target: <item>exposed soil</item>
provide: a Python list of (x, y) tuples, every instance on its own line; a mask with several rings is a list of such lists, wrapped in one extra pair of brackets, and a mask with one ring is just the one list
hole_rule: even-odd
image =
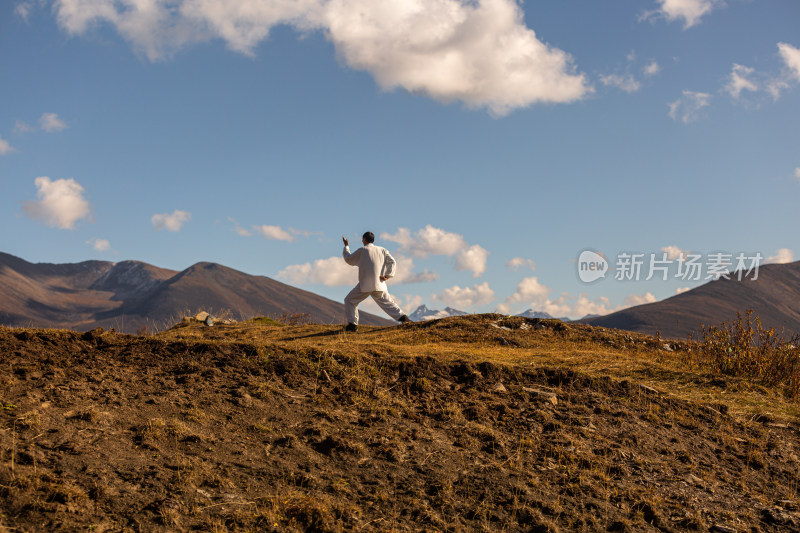
[(248, 342), (246, 338), (206, 339), (198, 326), (195, 339), (164, 336), (141, 337), (96, 331), (84, 334), (65, 331), (0, 328), (0, 531), (413, 531), (799, 531), (800, 424), (767, 416), (745, 418), (730, 416), (725, 405), (700, 405), (628, 380), (593, 376), (547, 364), (501, 365), (473, 357), (451, 360), (429, 357), (421, 346), (415, 356), (350, 353), (333, 328), (327, 327), (336, 344), (287, 348), (287, 344)]

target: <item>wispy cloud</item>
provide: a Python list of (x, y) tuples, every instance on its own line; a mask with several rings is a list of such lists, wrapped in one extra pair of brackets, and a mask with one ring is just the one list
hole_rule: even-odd
[(22, 134), (31, 132), (36, 129), (23, 121), (17, 120), (16, 119), (13, 131), (16, 134)]
[(155, 214), (151, 217), (151, 222), (155, 230), (165, 229), (169, 231), (176, 232), (180, 231), (185, 223), (191, 219), (191, 213), (180, 210), (176, 210), (171, 213)]
[(14, 151), (15, 150), (9, 143), (9, 142), (1, 138), (0, 139), (0, 156), (4, 156)]
[(668, 115), (674, 120), (679, 120), (685, 123), (689, 123), (698, 119), (703, 108), (710, 106), (711, 95), (707, 93), (684, 90), (682, 93), (682, 97), (668, 104), (669, 110)]
[(110, 242), (105, 239), (94, 238), (89, 240), (85, 243), (91, 245), (94, 250), (101, 252), (110, 250), (111, 248)]
[(660, 73), (661, 69), (660, 65), (654, 60), (651, 60), (643, 69), (643, 73), (647, 76), (654, 76)]
[(724, 88), (734, 99), (738, 99), (743, 91), (757, 92), (760, 88), (759, 85), (751, 79), (755, 69), (738, 64), (734, 64), (728, 82)]
[(49, 133), (62, 131), (68, 127), (66, 123), (55, 113), (43, 113), (39, 119), (40, 126), (44, 131)]
[(293, 235), (279, 226), (273, 225), (261, 225), (259, 226), (253, 226), (254, 231), (268, 240), (279, 240), (288, 242), (292, 242), (296, 239)]
[(533, 260), (520, 257), (515, 257), (508, 261), (505, 266), (510, 269), (517, 271), (521, 268), (526, 268), (532, 270), (536, 270), (536, 265)]
[(600, 80), (603, 85), (616, 87), (628, 93), (636, 92), (641, 89), (641, 83), (634, 78), (632, 74), (628, 73), (622, 75), (618, 74), (602, 75), (600, 76)]
[(332, 42), (337, 54), (349, 68), (368, 72), (385, 91), (400, 88), (444, 102), (460, 101), (473, 108), (485, 108), (497, 116), (537, 103), (564, 103), (579, 100), (592, 90), (585, 76), (576, 72), (571, 55), (541, 41), (525, 24), (523, 11), (515, 0), (495, 0), (418, 2), (359, 0), (340, 1), (300, 0), (290, 2), (279, 0), (152, 0), (145, 2), (119, 2), (115, 0), (56, 0), (54, 7), (59, 25), (70, 34), (83, 34), (100, 22), (111, 24), (139, 52), (152, 61), (167, 58), (177, 50), (197, 42), (220, 38), (233, 50), (250, 56), (275, 26), (289, 25), (301, 32), (320, 31)]
[(25, 203), (22, 208), (30, 218), (44, 221), (49, 226), (64, 229), (73, 229), (78, 221), (90, 217), (90, 204), (84, 197), (84, 188), (73, 179), (60, 179), (53, 181), (48, 177), (37, 177), (34, 182), (37, 189), (38, 200)]

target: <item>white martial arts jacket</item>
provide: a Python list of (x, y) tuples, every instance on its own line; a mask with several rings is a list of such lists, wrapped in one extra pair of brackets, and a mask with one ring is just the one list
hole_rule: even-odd
[(346, 263), (353, 266), (358, 266), (359, 270), (359, 289), (364, 292), (387, 291), (386, 283), (380, 280), (380, 276), (384, 276), (390, 278), (394, 276), (396, 267), (396, 261), (385, 248), (370, 243), (350, 254), (349, 246), (345, 246), (343, 250), (343, 257)]

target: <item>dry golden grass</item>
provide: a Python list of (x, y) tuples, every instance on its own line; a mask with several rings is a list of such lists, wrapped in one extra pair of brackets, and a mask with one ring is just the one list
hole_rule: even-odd
[(361, 326), (356, 334), (344, 332), (340, 326), (310, 324), (290, 326), (251, 321), (211, 328), (195, 325), (158, 333), (156, 338), (208, 342), (241, 342), (245, 339), (265, 354), (275, 349), (306, 354), (311, 360), (323, 357), (370, 358), (387, 356), (403, 358), (430, 357), (443, 361), (485, 361), (508, 366), (562, 368), (580, 372), (589, 376), (629, 380), (690, 401), (713, 405), (725, 404), (733, 416), (746, 417), (763, 414), (779, 418), (794, 418), (800, 415), (800, 406), (779, 382), (766, 385), (752, 376), (731, 375), (698, 361), (704, 352), (699, 343), (667, 341), (643, 334), (575, 324), (564, 324), (556, 320), (535, 320), (491, 314), (449, 318), (395, 327)]

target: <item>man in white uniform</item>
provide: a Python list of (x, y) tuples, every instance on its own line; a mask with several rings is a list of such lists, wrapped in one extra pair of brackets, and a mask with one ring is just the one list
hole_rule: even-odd
[(366, 232), (362, 237), (363, 247), (350, 254), (349, 241), (343, 236), (343, 257), (346, 263), (353, 266), (358, 266), (359, 272), (359, 282), (350, 292), (344, 300), (346, 316), (348, 323), (345, 329), (349, 331), (356, 331), (359, 317), (357, 305), (370, 295), (375, 301), (388, 315), (402, 323), (411, 322), (390, 296), (385, 281), (394, 276), (397, 262), (385, 248), (374, 245), (374, 233)]

